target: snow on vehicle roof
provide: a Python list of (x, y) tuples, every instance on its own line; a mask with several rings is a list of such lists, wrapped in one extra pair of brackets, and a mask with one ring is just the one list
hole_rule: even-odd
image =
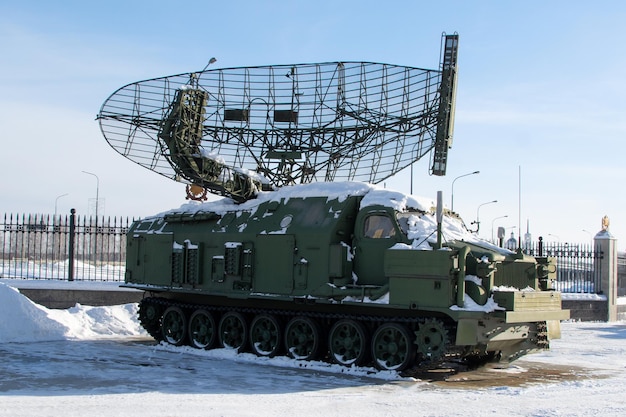
[[(257, 198), (237, 205), (231, 198), (223, 198), (215, 201), (205, 202), (189, 202), (177, 208), (159, 214), (155, 217), (162, 217), (169, 214), (178, 214), (215, 213), (219, 215), (236, 212), (255, 212), (261, 204), (268, 202), (286, 202), (292, 198), (325, 198), (329, 201), (334, 200), (341, 202), (352, 196), (362, 196), (360, 208), (378, 205), (391, 208), (401, 213), (406, 212), (411, 209), (421, 212), (416, 218), (408, 237), (415, 240), (413, 246), (399, 244), (393, 249), (423, 249), (430, 248), (429, 242), (436, 242), (436, 236), (434, 232), (437, 227), (435, 215), (436, 204), (434, 199), (410, 195), (363, 182), (326, 182), (286, 186), (274, 191), (260, 192)], [(444, 242), (455, 240), (468, 242), (506, 254), (511, 252), (483, 240), (467, 229), (461, 219), (451, 216), (444, 216), (443, 225), (443, 232)]]
[(422, 211), (429, 211), (435, 205), (432, 199), (412, 196), (396, 191), (389, 190), (370, 184), (359, 182), (341, 182), (335, 183), (328, 182), (322, 183), (301, 184), (283, 187), (274, 191), (260, 192), (256, 198), (237, 205), (231, 198), (223, 198), (215, 201), (205, 202), (189, 202), (177, 208), (158, 214), (159, 217), (169, 214), (178, 213), (185, 213), (212, 212), (222, 215), (228, 212), (241, 211), (255, 211), (262, 203), (274, 201), (280, 202), (281, 200), (285, 202), (292, 198), (302, 198), (325, 197), (328, 201), (333, 200), (343, 201), (352, 196), (365, 196), (360, 207), (365, 207), (373, 205), (380, 205), (392, 208), (399, 211), (404, 211), (408, 208), (413, 208)]
[(385, 188), (372, 188), (369, 193), (366, 194), (361, 202), (361, 208), (362, 208), (374, 205), (379, 205), (392, 208), (399, 212), (403, 212), (410, 208), (425, 212), (431, 211), (437, 206), (433, 199), (405, 194), (397, 191), (384, 189)]

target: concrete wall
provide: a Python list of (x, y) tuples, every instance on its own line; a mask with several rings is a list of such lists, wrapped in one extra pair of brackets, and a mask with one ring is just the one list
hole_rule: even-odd
[(626, 305), (618, 305), (617, 308), (617, 320), (622, 321), (626, 321)]
[(608, 302), (604, 300), (562, 300), (562, 308), (570, 310), (570, 317), (572, 320), (583, 321), (607, 321), (608, 313)]
[(20, 288), (18, 291), (36, 303), (44, 306), (48, 308), (61, 309), (66, 309), (74, 306), (77, 304), (92, 306), (103, 306), (133, 303), (139, 302), (143, 297), (144, 292), (137, 290), (105, 290), (61, 289)]

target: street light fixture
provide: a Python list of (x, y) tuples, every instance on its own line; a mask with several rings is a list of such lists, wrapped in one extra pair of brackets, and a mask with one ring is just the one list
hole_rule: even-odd
[(479, 218), (479, 213), (480, 207), (488, 204), (497, 203), (497, 200), (493, 200), (493, 201), (486, 202), (479, 205), (477, 209), (477, 212), (476, 221), (474, 222), (477, 226), (475, 233), (478, 234), (479, 230), (480, 223)]
[(56, 197), (55, 201), (54, 218), (55, 220), (57, 216), (57, 208), (58, 200), (63, 197), (68, 195), (68, 193), (66, 193), (61, 195), (60, 195)]
[(95, 177), (97, 181), (96, 196), (96, 204), (95, 211), (96, 223), (98, 218), (99, 196), (99, 177), (95, 174), (90, 172), (84, 171), (81, 172), (91, 175)]
[(217, 61), (218, 60), (214, 57), (210, 58), (210, 59), (207, 64), (201, 72), (207, 71), (205, 70), (211, 65)]
[(494, 225), (495, 221), (499, 219), (508, 218), (508, 215), (503, 215), (505, 216), (500, 216), (495, 218), (492, 220), (491, 235), (491, 242), (494, 243), (495, 243), (494, 236), (494, 232), (493, 234), (494, 229)]
[(476, 171), (456, 177), (452, 182), (451, 193), (451, 211), (454, 211), (454, 184), (456, 180), (463, 177), (480, 173), (480, 171)]
[(92, 236), (94, 236), (93, 241), (93, 258), (94, 264), (97, 264), (97, 250), (98, 232), (97, 234), (98, 226), (98, 217), (99, 195), (99, 179), (97, 175), (93, 173), (85, 171), (81, 172), (91, 175), (95, 177), (97, 181), (96, 196), (95, 221), (96, 233)]

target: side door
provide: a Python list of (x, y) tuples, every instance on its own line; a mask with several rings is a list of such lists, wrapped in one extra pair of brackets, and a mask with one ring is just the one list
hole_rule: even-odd
[(171, 285), (172, 281), (172, 258), (173, 234), (156, 234), (136, 233), (128, 239), (127, 254), (127, 262), (126, 281), (134, 283), (143, 283), (157, 285)]
[(402, 240), (400, 237), (400, 231), (394, 218), (388, 210), (370, 210), (359, 213), (355, 227), (355, 234), (353, 243), (354, 253), (354, 269), (358, 278), (357, 285), (383, 285), (387, 282), (384, 273), (384, 261), (385, 251)]

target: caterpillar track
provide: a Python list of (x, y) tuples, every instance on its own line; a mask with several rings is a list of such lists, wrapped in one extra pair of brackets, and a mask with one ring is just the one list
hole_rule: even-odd
[(379, 369), (399, 371), (403, 376), (423, 377), (426, 372), (438, 369), (450, 373), (475, 368), (500, 359), (497, 354), (477, 354), (468, 349), (454, 346), (455, 322), (441, 318), (413, 317), (403, 315), (390, 317), (367, 314), (334, 313), (196, 304), (182, 302), (160, 297), (147, 297), (139, 304), (139, 317), (141, 324), (154, 339), (174, 345), (187, 345), (201, 349), (224, 347), (268, 357), (286, 355), (299, 360), (321, 360), (347, 366), (373, 366)]

